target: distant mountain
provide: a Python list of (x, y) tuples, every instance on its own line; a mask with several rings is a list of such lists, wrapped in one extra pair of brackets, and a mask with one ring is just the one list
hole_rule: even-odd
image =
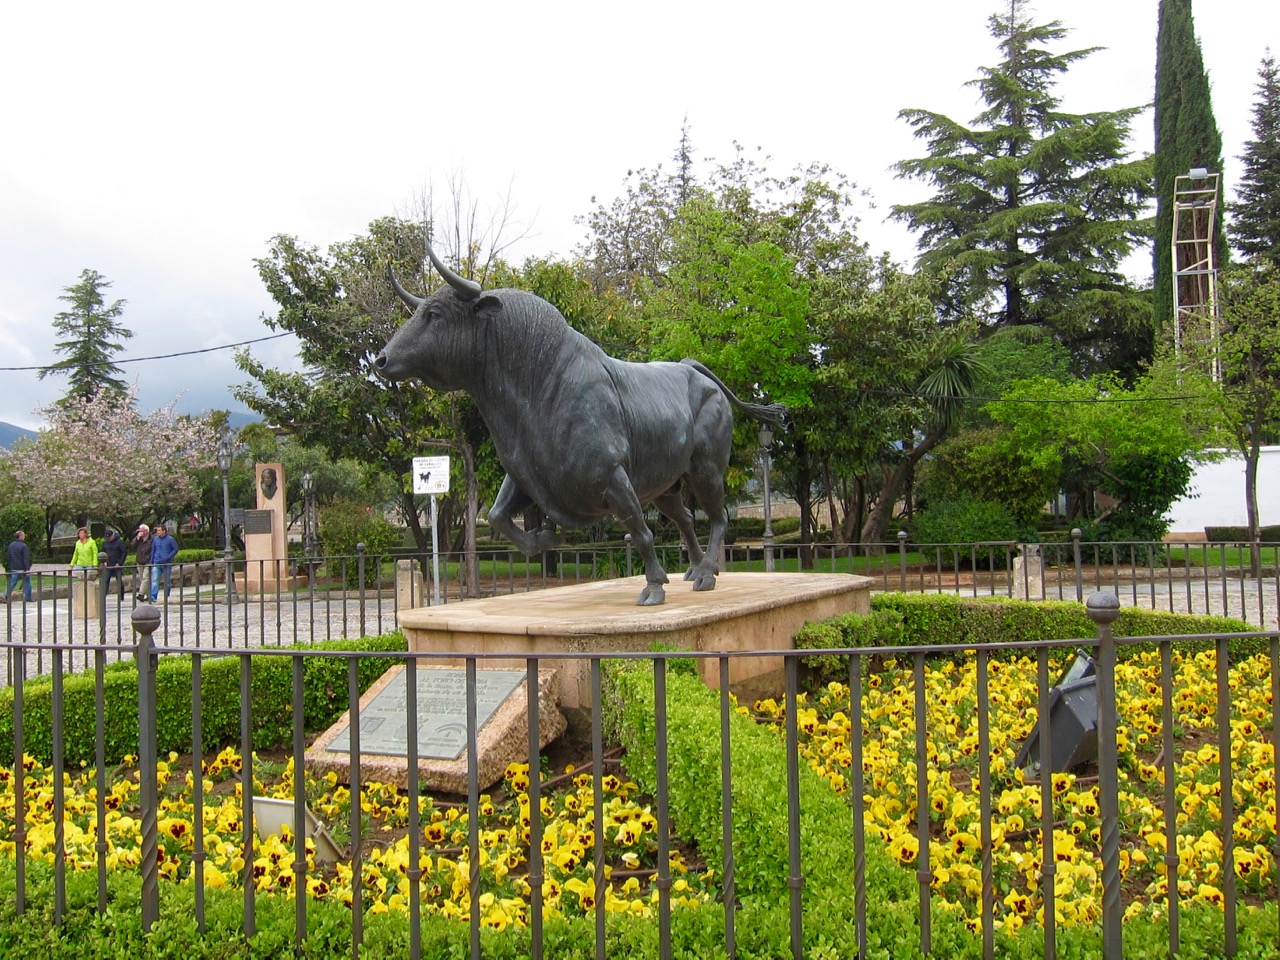
[[(24, 428), (6, 422), (0, 421), (0, 449), (10, 450), (14, 441), (21, 437), (35, 438), (37, 431)], [(235, 411), (231, 411), (228, 415), (228, 422), (232, 429), (237, 431), (248, 424), (262, 422), (259, 415)]]
[(0, 448), (6, 449), (10, 449), (14, 441), (22, 437), (36, 437), (36, 431), (31, 430), (13, 425), (6, 422), (0, 422)]

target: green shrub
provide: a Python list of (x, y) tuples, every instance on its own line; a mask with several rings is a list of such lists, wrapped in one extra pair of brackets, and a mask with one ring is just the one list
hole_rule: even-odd
[(912, 542), (917, 545), (952, 545), (937, 551), (943, 568), (952, 569), (957, 565), (1002, 568), (1006, 565), (1006, 550), (999, 548), (975, 548), (969, 545), (978, 543), (1021, 541), (1028, 539), (1027, 533), (1013, 516), (999, 503), (963, 498), (954, 500), (934, 500), (917, 515), (912, 526)]
[[(0, 508), (0, 549), (5, 548), (12, 541), (17, 530), (23, 530), (29, 547), (34, 555), (37, 547), (43, 544), (45, 529), (45, 514), (43, 509), (35, 505), (26, 503), (12, 503)], [(0, 553), (0, 560), (4, 555)]]
[[(893, 611), (903, 620), (902, 645), (965, 645), (1011, 641), (1032, 642), (1079, 638), (1089, 640), (1096, 635), (1095, 625), (1088, 616), (1085, 605), (1074, 601), (1028, 601), (1000, 598), (964, 598), (948, 594), (881, 593), (871, 598), (872, 611)], [(1250, 632), (1252, 628), (1242, 620), (1226, 617), (1172, 613), (1125, 606), (1112, 626), (1116, 638), (1237, 634)], [(1240, 637), (1232, 639), (1229, 647), (1232, 658), (1249, 656), (1267, 649), (1266, 638)], [(1179, 643), (1179, 649), (1189, 652), (1212, 648), (1212, 639), (1200, 638)], [(1150, 645), (1120, 643), (1117, 653), (1123, 659)], [(843, 646), (871, 645), (863, 642), (839, 644)], [(838, 628), (842, 618), (834, 618)]]
[[(848, 647), (890, 647), (903, 645), (904, 639), (904, 618), (899, 611), (891, 609), (874, 609), (868, 615), (846, 614), (823, 621), (806, 624), (794, 637), (795, 649), (830, 649)], [(821, 683), (848, 679), (848, 657), (827, 654), (802, 657), (800, 662), (813, 673), (815, 681)]]
[[(268, 749), (290, 744), (292, 733), (292, 658), (255, 653), (251, 658), (250, 711), (254, 749)], [(240, 656), (216, 656), (201, 662), (201, 711), (204, 749), (211, 750), (240, 742)], [(191, 750), (192, 660), (189, 656), (161, 657), (156, 670), (157, 708), (157, 751), (187, 753)], [(103, 686), (105, 755), (111, 763), (138, 752), (138, 677), (135, 665), (122, 661), (104, 672)], [(304, 680), (304, 728), (309, 731), (325, 729), (347, 708), (347, 659), (339, 657), (302, 657)], [(63, 755), (69, 766), (90, 765), (95, 757), (95, 677), (88, 673), (66, 675), (63, 679)], [(23, 688), (24, 751), (45, 763), (51, 763), (53, 682), (49, 676), (27, 681)], [(383, 636), (299, 644), (291, 649), (343, 651), (348, 650), (400, 652), (407, 649), (403, 634), (395, 633)], [(13, 741), (13, 688), (0, 689), (0, 742)], [(358, 661), (361, 691), (367, 689), (393, 662), (384, 658), (362, 658)]]
[[(371, 586), (376, 582), (379, 568), (377, 559), (401, 543), (403, 537), (381, 514), (358, 502), (347, 500), (340, 500), (321, 509), (318, 524), (318, 532), (323, 554), (332, 557), (355, 557), (358, 543), (365, 543), (365, 586)], [(357, 561), (353, 559), (341, 566), (346, 585), (354, 587), (359, 585), (359, 570)]]

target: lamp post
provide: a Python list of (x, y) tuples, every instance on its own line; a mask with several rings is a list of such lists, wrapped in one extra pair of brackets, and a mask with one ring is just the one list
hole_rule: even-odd
[(773, 534), (771, 514), (770, 470), (770, 450), (773, 439), (773, 431), (766, 423), (759, 428), (758, 434), (763, 470), (763, 511), (764, 523), (763, 546), (766, 572), (770, 573), (774, 572)]
[(225, 432), (219, 442), (217, 449), (217, 464), (221, 474), (224, 506), (224, 564), (226, 588), (224, 602), (229, 606), (236, 602), (236, 591), (232, 561), (231, 532), (229, 498), (229, 474), (233, 458), (233, 448), (230, 432)]
[(309, 468), (303, 475), (301, 482), (304, 494), (304, 551), (308, 562), (313, 559), (315, 543), (315, 530), (313, 514), (314, 479)]

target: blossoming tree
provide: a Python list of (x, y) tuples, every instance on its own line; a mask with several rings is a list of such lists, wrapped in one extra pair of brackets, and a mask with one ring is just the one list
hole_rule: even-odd
[(68, 396), (62, 404), (39, 409), (46, 425), (34, 439), (18, 441), (2, 461), (4, 470), (12, 476), (15, 498), (44, 507), (48, 520), (93, 517), (127, 530), (151, 515), (163, 516), (185, 507), (199, 497), (200, 487), (195, 471), (214, 465), (218, 437), (212, 420), (176, 415), (176, 400), (159, 409), (145, 414), (136, 409), (136, 384), (123, 395), (104, 391), (91, 398)]

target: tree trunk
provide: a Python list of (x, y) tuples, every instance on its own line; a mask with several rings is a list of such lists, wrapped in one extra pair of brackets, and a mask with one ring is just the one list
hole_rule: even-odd
[(1258, 503), (1257, 498), (1257, 475), (1260, 456), (1260, 426), (1255, 423), (1249, 425), (1248, 445), (1246, 451), (1245, 489), (1250, 548), (1250, 558), (1251, 576), (1256, 580), (1261, 579), (1261, 558)]
[(875, 503), (870, 512), (862, 529), (860, 543), (883, 543), (889, 521), (899, 492), (913, 471), (915, 464), (945, 436), (945, 429), (936, 429), (924, 437), (919, 444), (907, 450), (906, 454), (885, 476)]

